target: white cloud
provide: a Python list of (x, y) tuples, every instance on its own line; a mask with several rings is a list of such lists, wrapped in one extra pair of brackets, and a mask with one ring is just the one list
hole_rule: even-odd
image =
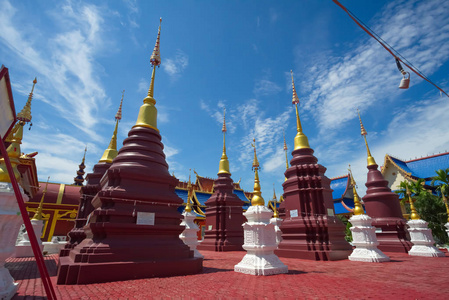
[(136, 91), (141, 92), (147, 92), (150, 86), (150, 85), (149, 81), (145, 78), (141, 78), (139, 81), (138, 86), (138, 90)]
[(255, 85), (253, 92), (257, 95), (263, 95), (263, 96), (275, 94), (281, 91), (282, 90), (280, 86), (273, 82), (269, 80), (265, 79), (260, 79), (262, 80), (256, 80)]
[(172, 80), (176, 80), (178, 78), (188, 65), (189, 62), (188, 55), (181, 50), (178, 49), (178, 50), (174, 58), (169, 58), (165, 60), (162, 64), (163, 67), (165, 72), (169, 75)]
[[(217, 125), (222, 126), (223, 122), (223, 111), (225, 107), (226, 109), (226, 128), (229, 133), (234, 133), (236, 129), (236, 125), (238, 116), (235, 109), (231, 107), (226, 107), (226, 105), (226, 101), (220, 100), (216, 102), (216, 107), (212, 108), (211, 109), (210, 105), (201, 99), (200, 102), (200, 108), (209, 114), (209, 116), (213, 118), (217, 123)], [(237, 110), (241, 110), (240, 108)]]

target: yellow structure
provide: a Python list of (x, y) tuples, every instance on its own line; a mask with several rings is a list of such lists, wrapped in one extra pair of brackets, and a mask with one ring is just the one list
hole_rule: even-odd
[(107, 149), (105, 150), (103, 155), (99, 161), (100, 162), (112, 163), (113, 159), (116, 157), (118, 153), (117, 148), (117, 136), (118, 124), (122, 117), (122, 107), (124, 95), (125, 90), (122, 91), (122, 96), (119, 108), (117, 113), (115, 117), (116, 122), (113, 134), (111, 140)]
[(412, 220), (419, 220), (420, 218), (419, 214), (417, 212), (416, 208), (414, 206), (414, 202), (411, 196), (411, 193), (407, 185), (406, 188), (406, 193), (409, 199), (410, 204), (410, 208), (411, 212), (410, 217)]
[(219, 163), (219, 170), (218, 174), (231, 174), (229, 170), (229, 163), (228, 158), (226, 154), (225, 140), (225, 136), (227, 129), (226, 130), (225, 114), (226, 110), (224, 108), (223, 119), (223, 125), (222, 129), (223, 135), (223, 151), (220, 162)]
[(377, 165), (377, 164), (371, 154), (370, 151), (366, 138), (367, 132), (364, 127), (361, 119), (360, 112), (357, 108), (357, 111), (360, 123), (361, 129), (361, 134), (364, 138), (365, 143), (367, 150), (367, 165), (369, 166), (373, 165)]
[(255, 140), (256, 139), (253, 139), (253, 143), (251, 144), (254, 149), (254, 158), (252, 167), (255, 172), (254, 188), (252, 200), (251, 198), (251, 205), (254, 206), (262, 206), (266, 203), (265, 202), (261, 195), (261, 188), (260, 184), (258, 171), (259, 167), (259, 163), (257, 159)]
[(274, 202), (272, 206), (273, 206), (273, 218), (279, 218), (279, 215), (277, 209), (277, 199), (275, 191), (274, 184), (273, 185), (273, 197), (272, 201)]
[(295, 87), (293, 75), (293, 72), (291, 71), (292, 86), (293, 94), (292, 98), (292, 102), (295, 106), (296, 113), (297, 129), (297, 134), (294, 139), (294, 150), (308, 148), (310, 148), (307, 136), (303, 133), (302, 127), (299, 116), (298, 108), (299, 100)]
[(351, 184), (353, 189), (354, 199), (354, 205), (353, 214), (356, 215), (360, 215), (365, 214), (364, 208), (363, 207), (361, 203), (360, 196), (359, 198), (356, 188), (356, 184), (349, 164), (349, 169)]

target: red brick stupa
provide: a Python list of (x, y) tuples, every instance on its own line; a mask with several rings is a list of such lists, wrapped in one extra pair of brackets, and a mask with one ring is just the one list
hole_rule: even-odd
[(244, 235), (242, 224), (246, 221), (243, 215), (243, 202), (233, 193), (234, 187), (229, 168), (229, 162), (226, 154), (225, 139), (226, 128), (225, 117), (225, 111), (222, 128), (223, 136), (223, 151), (219, 166), (218, 178), (214, 182), (214, 194), (205, 202), (206, 206), (206, 229), (203, 242), (197, 247), (199, 250), (220, 251), (243, 251)]
[(60, 252), (59, 256), (67, 256), (71, 250), (85, 239), (86, 235), (83, 228), (86, 224), (88, 215), (94, 210), (91, 202), (94, 197), (101, 189), (102, 185), (100, 181), (105, 173), (112, 164), (113, 159), (118, 155), (117, 146), (117, 136), (118, 124), (122, 116), (122, 106), (124, 94), (124, 90), (123, 92), (119, 108), (115, 117), (116, 123), (112, 137), (108, 147), (99, 161), (93, 168), (93, 173), (88, 173), (86, 177), (86, 185), (81, 187), (80, 194), (81, 192), (80, 202), (78, 209), (77, 218), (76, 218), (74, 227), (68, 234), (70, 239), (69, 241)]
[(153, 96), (155, 72), (161, 61), (159, 51), (160, 25), (157, 42), (150, 60), (153, 67), (150, 89), (140, 109), (136, 124), (129, 132), (117, 156), (105, 175), (107, 179), (102, 184), (102, 188), (92, 200), (94, 210), (87, 218), (87, 224), (83, 229), (87, 237), (66, 256), (60, 258), (57, 282), (61, 284), (81, 284), (128, 280), (144, 278), (194, 274), (202, 271), (202, 258), (194, 258), (193, 251), (178, 238), (184, 228), (180, 225), (182, 216), (177, 209), (183, 202), (174, 191), (178, 180), (169, 174), (157, 123), (157, 110)]
[(358, 112), (361, 128), (361, 133), (364, 138), (367, 150), (367, 164), (368, 172), (366, 185), (367, 189), (366, 194), (363, 198), (367, 214), (373, 219), (372, 226), (376, 227), (376, 234), (379, 244), (378, 249), (384, 252), (401, 252), (406, 253), (411, 249), (412, 245), (406, 227), (406, 220), (403, 218), (398, 195), (392, 192), (388, 185), (388, 181), (384, 179), (382, 173), (378, 170), (378, 166), (371, 154), (366, 138), (367, 133)]
[(317, 158), (313, 155), (314, 151), (310, 148), (307, 137), (302, 131), (298, 110), (299, 100), (295, 88), (292, 74), (293, 102), (296, 108), (297, 130), (290, 166), (285, 173), (287, 180), (283, 183), (284, 193), (284, 200), (280, 206), (280, 211), (285, 212), (280, 228), (282, 232), (282, 240), (275, 252), (279, 257), (285, 257), (318, 260), (334, 260), (345, 259), (350, 255), (352, 248), (344, 239), (345, 226), (334, 214), (332, 196), (332, 191), (330, 187), (330, 179), (324, 175), (326, 168), (318, 163)]

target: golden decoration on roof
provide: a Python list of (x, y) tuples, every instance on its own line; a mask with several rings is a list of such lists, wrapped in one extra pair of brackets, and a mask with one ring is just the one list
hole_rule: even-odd
[(358, 195), (356, 188), (356, 183), (352, 173), (351, 167), (350, 164), (348, 169), (351, 182), (351, 185), (353, 189), (354, 201), (354, 209), (353, 211), (354, 215), (361, 215), (365, 214), (364, 208), (363, 207), (361, 203), (360, 197)]
[(31, 121), (32, 118), (31, 113), (31, 103), (35, 86), (37, 82), (37, 78), (36, 77), (33, 81), (33, 85), (27, 101), (24, 107), (17, 115), (17, 120), (21, 121), (26, 123)]
[(274, 209), (273, 214), (273, 218), (278, 218), (279, 216), (277, 209), (277, 199), (275, 191), (274, 182), (273, 185), (273, 211)]
[(123, 90), (122, 93), (122, 97), (120, 103), (120, 105), (115, 117), (116, 122), (113, 134), (110, 142), (108, 148), (104, 151), (103, 155), (99, 161), (100, 162), (112, 163), (113, 159), (118, 155), (117, 146), (117, 134), (119, 121), (121, 120), (122, 116), (122, 105), (124, 97), (124, 94), (125, 90)]
[[(286, 171), (289, 167), (288, 158), (288, 155), (287, 150), (288, 150), (285, 137), (285, 130), (283, 130), (283, 132), (284, 144), (283, 149), (285, 153), (286, 165)], [(285, 182), (287, 180), (286, 176), (285, 178)]]
[(254, 159), (253, 164), (252, 166), (255, 172), (254, 188), (253, 195), (251, 202), (252, 206), (262, 206), (266, 203), (265, 202), (261, 195), (261, 188), (260, 184), (258, 171), (259, 167), (259, 163), (257, 159), (255, 139), (253, 139), (253, 143), (251, 143), (251, 145), (254, 149)]
[(419, 220), (420, 218), (419, 214), (417, 212), (416, 208), (414, 206), (414, 202), (412, 196), (411, 198), (411, 193), (408, 186), (406, 186), (406, 193), (408, 197), (410, 204), (411, 215), (410, 215), (412, 220)]
[(150, 87), (148, 91), (147, 97), (144, 97), (143, 104), (140, 108), (136, 124), (132, 127), (144, 127), (153, 129), (159, 132), (157, 128), (157, 110), (155, 106), (156, 102), (153, 96), (154, 94), (154, 83), (156, 66), (158, 66), (161, 64), (160, 51), (160, 39), (161, 23), (162, 19), (161, 17), (156, 44), (150, 59), (151, 64), (153, 69), (151, 78)]
[(227, 132), (226, 126), (225, 115), (226, 110), (224, 108), (223, 117), (223, 125), (222, 129), (223, 135), (223, 151), (220, 162), (219, 163), (219, 170), (218, 174), (231, 174), (229, 168), (229, 163), (228, 158), (226, 154), (225, 137), (226, 132)]
[(193, 188), (191, 184), (191, 169), (189, 169), (189, 179), (187, 187), (188, 191), (187, 202), (185, 209), (186, 212), (191, 212), (192, 210), (192, 206), (190, 200), (192, 196), (193, 190)]
[(370, 151), (367, 141), (366, 137), (367, 133), (363, 125), (361, 118), (359, 109), (357, 109), (357, 111), (361, 127), (361, 134), (364, 138), (367, 150), (367, 162), (368, 166), (374, 165), (378, 165), (377, 164), (371, 154)]
[(295, 106), (296, 113), (297, 129), (297, 134), (294, 139), (294, 150), (308, 148), (310, 148), (307, 136), (303, 133), (298, 110), (299, 99), (296, 92), (292, 69), (291, 71), (292, 85), (293, 93), (292, 104), (296, 105)]
[(44, 199), (46, 194), (49, 181), (50, 176), (48, 176), (48, 177), (45, 188), (44, 188), (40, 202), (35, 214), (34, 215), (32, 219), (33, 220), (42, 220), (43, 218), (42, 214), (43, 208)]

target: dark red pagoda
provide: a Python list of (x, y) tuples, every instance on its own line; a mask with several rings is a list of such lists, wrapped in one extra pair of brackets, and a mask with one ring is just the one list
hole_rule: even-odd
[(69, 238), (68, 242), (60, 252), (58, 256), (67, 256), (71, 250), (86, 238), (83, 228), (86, 224), (88, 215), (94, 210), (91, 202), (94, 197), (101, 189), (102, 185), (100, 181), (105, 173), (112, 164), (113, 159), (118, 155), (117, 146), (117, 136), (118, 124), (122, 116), (122, 106), (124, 94), (123, 90), (119, 108), (115, 117), (116, 123), (112, 137), (108, 147), (99, 161), (93, 168), (93, 173), (88, 173), (86, 176), (86, 185), (81, 187), (80, 193), (81, 195), (74, 227), (68, 234)]
[(60, 257), (57, 282), (61, 284), (83, 284), (127, 280), (143, 278), (194, 274), (202, 271), (202, 258), (195, 258), (192, 250), (178, 237), (184, 228), (180, 225), (182, 216), (177, 209), (183, 202), (174, 191), (178, 180), (169, 174), (159, 131), (157, 127), (157, 110), (153, 96), (155, 71), (161, 62), (159, 49), (160, 25), (157, 42), (150, 60), (153, 67), (150, 89), (140, 109), (136, 124), (130, 131), (118, 154), (105, 174), (101, 189), (92, 200), (93, 212), (87, 216), (87, 224), (83, 229), (87, 237), (70, 252), (68, 256)]
[(388, 185), (388, 181), (384, 179), (382, 173), (378, 170), (378, 166), (371, 154), (366, 138), (367, 133), (363, 125), (359, 112), (358, 112), (361, 128), (361, 133), (364, 138), (367, 150), (367, 166), (368, 170), (366, 186), (367, 188), (366, 195), (362, 198), (364, 202), (367, 214), (373, 219), (372, 226), (376, 227), (376, 234), (379, 244), (378, 249), (385, 252), (402, 252), (406, 253), (411, 249), (412, 245), (406, 227), (406, 220), (403, 218), (398, 195), (391, 191)]
[(238, 196), (233, 193), (234, 187), (229, 168), (229, 162), (226, 153), (225, 140), (226, 126), (224, 113), (223, 125), (222, 129), (223, 135), (223, 151), (219, 166), (218, 178), (214, 182), (214, 194), (205, 202), (206, 206), (206, 229), (203, 242), (197, 246), (197, 250), (222, 251), (243, 251), (242, 246), (244, 242), (244, 234), (242, 225), (245, 221), (243, 214), (243, 202)]
[(282, 234), (282, 240), (275, 252), (279, 257), (285, 257), (318, 260), (336, 260), (345, 259), (350, 255), (352, 248), (345, 240), (345, 226), (334, 214), (332, 195), (332, 191), (330, 187), (330, 179), (325, 176), (326, 168), (318, 163), (317, 158), (313, 155), (314, 151), (310, 148), (307, 137), (302, 131), (298, 110), (299, 99), (296, 92), (292, 74), (293, 102), (296, 108), (297, 130), (290, 166), (285, 173), (287, 180), (283, 183), (284, 193), (284, 200), (280, 205), (283, 221), (280, 227)]

